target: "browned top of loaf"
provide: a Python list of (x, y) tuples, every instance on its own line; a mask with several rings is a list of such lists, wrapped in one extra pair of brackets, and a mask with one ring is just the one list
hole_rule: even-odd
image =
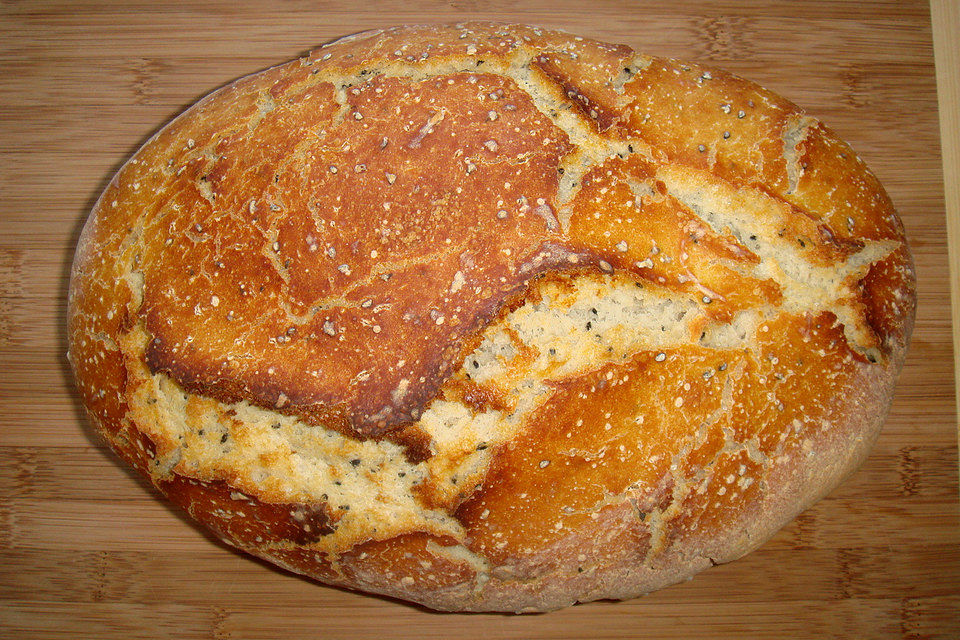
[[(711, 477), (748, 477), (763, 459), (800, 450), (801, 426), (849, 424), (853, 401), (883, 403), (908, 339), (915, 300), (913, 270), (900, 223), (883, 188), (847, 145), (789, 101), (733, 75), (533, 27), (484, 24), (400, 28), (361, 34), (222, 88), (163, 129), (121, 170), (98, 203), (80, 241), (71, 296), (71, 353), (84, 399), (107, 433), (130, 432), (113, 443), (146, 469), (154, 456), (129, 424), (127, 398), (103, 389), (132, 389), (150, 374), (162, 374), (198, 396), (216, 399), (227, 423), (243, 401), (363, 440), (382, 436), (405, 443), (414, 462), (437, 452), (429, 437), (411, 426), (437, 396), (483, 410), (517, 410), (506, 384), (546, 357), (518, 338), (518, 354), (497, 384), (473, 380), (464, 359), (509, 311), (599, 277), (608, 286), (637, 286), (691, 306), (682, 343), (667, 349), (634, 348), (585, 371), (545, 374), (551, 397), (530, 414), (510, 445), (500, 448), (476, 486), (419, 486), (417, 500), (452, 516), (465, 527), (460, 542), (493, 563), (558, 543), (564, 530), (589, 531), (621, 513), (608, 510), (591, 522), (590, 508), (631, 487), (641, 487), (643, 510), (678, 504), (657, 535), (668, 537), (701, 518), (704, 531), (751, 501), (763, 483), (742, 482), (742, 491), (696, 490)], [(310, 540), (335, 530), (343, 513), (322, 503), (296, 522), (314, 522)], [(415, 528), (389, 552), (426, 548)], [(192, 470), (207, 481), (241, 483), (239, 474)], [(636, 427), (636, 406), (659, 407), (650, 423)], [(743, 347), (731, 349), (726, 329), (742, 331)], [(279, 503), (288, 498), (261, 486), (260, 499)], [(177, 477), (176, 495), (198, 492)], [(434, 469), (456, 468), (463, 451)], [(197, 400), (194, 415), (215, 411)], [(554, 424), (584, 428), (555, 434)], [(586, 322), (585, 344), (597, 344)], [(134, 335), (148, 340), (138, 353)], [(757, 324), (740, 322), (753, 311)]]
[[(845, 258), (866, 239), (901, 238), (900, 229), (882, 189), (847, 148), (785, 100), (730, 75), (665, 60), (635, 57), (633, 50), (523, 27), (475, 25), (459, 29), (427, 27), (359, 36), (232, 85), (208, 98), (159, 134), (113, 184), (96, 211), (103, 224), (141, 239), (136, 268), (146, 280), (140, 313), (152, 338), (146, 355), (151, 369), (168, 373), (190, 390), (228, 400), (246, 399), (360, 434), (377, 434), (415, 418), (462, 358), (471, 338), (528, 280), (548, 270), (600, 264), (686, 291), (703, 289), (717, 315), (778, 300), (777, 285), (739, 275), (737, 265), (757, 257), (732, 235), (712, 231), (669, 195), (631, 222), (610, 215), (599, 225), (589, 217), (593, 207), (615, 211), (634, 196), (616, 188), (590, 199), (608, 177), (594, 168), (583, 176), (580, 192), (557, 194), (565, 170), (582, 171), (575, 144), (605, 146), (622, 156), (624, 140), (651, 145), (607, 164), (635, 180), (654, 178), (659, 162), (702, 168), (736, 185), (756, 186), (790, 206), (782, 231), (804, 245), (806, 259), (826, 264)], [(873, 268), (862, 289), (863, 322), (878, 341), (901, 338), (903, 309), (891, 295), (905, 286), (902, 252)], [(652, 246), (685, 259), (638, 268)], [(561, 117), (586, 138), (572, 141)], [(852, 176), (839, 184), (829, 178), (842, 171)], [(625, 236), (633, 239), (625, 252), (615, 247)]]

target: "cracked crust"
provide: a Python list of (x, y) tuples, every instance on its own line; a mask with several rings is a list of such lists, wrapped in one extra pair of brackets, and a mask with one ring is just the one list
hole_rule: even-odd
[(454, 610), (544, 611), (581, 601), (638, 596), (749, 552), (857, 467), (880, 429), (910, 337), (915, 303), (913, 268), (900, 221), (882, 187), (854, 153), (819, 122), (779, 96), (725, 72), (637, 54), (630, 49), (527, 26), (474, 23), (463, 25), (404, 27), (358, 34), (217, 90), (160, 131), (118, 173), (93, 210), (78, 245), (70, 292), (70, 358), (85, 406), (109, 444), (180, 506), (232, 545), (322, 581)]

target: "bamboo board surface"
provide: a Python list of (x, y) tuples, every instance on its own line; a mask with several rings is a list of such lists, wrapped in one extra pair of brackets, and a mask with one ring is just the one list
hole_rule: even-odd
[[(957, 26), (932, 23), (927, 1), (821, 2), (649, 2), (501, 0), (240, 3), (224, 0), (173, 3), (133, 1), (93, 2), (0, 2), (0, 515), (0, 637), (21, 638), (610, 638), (725, 637), (752, 638), (960, 638), (960, 519), (948, 260), (933, 34)], [(232, 551), (189, 523), (105, 451), (82, 418), (65, 361), (64, 310), (72, 249), (86, 214), (114, 171), (154, 130), (210, 89), (347, 33), (398, 23), (467, 19), (523, 21), (631, 45), (638, 50), (723, 66), (787, 96), (821, 118), (854, 147), (882, 180), (901, 213), (916, 258), (920, 299), (912, 348), (885, 428), (864, 468), (753, 554), (646, 597), (622, 603), (595, 603), (537, 616), (434, 614), (409, 605), (317, 585)]]

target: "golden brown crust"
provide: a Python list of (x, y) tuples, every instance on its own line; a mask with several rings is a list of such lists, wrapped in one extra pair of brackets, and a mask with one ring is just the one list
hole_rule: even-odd
[(730, 74), (533, 27), (475, 23), (372, 31), (326, 45), (303, 58), (239, 80), (204, 99), (154, 136), (115, 177), (93, 210), (77, 249), (70, 294), (70, 357), (84, 404), (110, 445), (184, 509), (231, 544), (322, 581), (456, 610), (544, 610), (591, 599), (632, 597), (748, 552), (857, 467), (880, 428), (909, 339), (915, 304), (913, 267), (901, 224), (882, 186), (844, 142), (784, 98)]

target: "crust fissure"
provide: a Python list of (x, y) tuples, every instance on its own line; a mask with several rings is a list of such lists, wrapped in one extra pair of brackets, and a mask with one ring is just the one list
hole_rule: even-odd
[(135, 354), (142, 352), (150, 338), (141, 323), (120, 341), (129, 370), (130, 417), (157, 446), (159, 453), (154, 473), (159, 479), (172, 473), (205, 481), (228, 480), (231, 486), (264, 502), (326, 504), (335, 515), (337, 535), (321, 538), (314, 547), (326, 551), (343, 551), (364, 540), (388, 538), (409, 530), (421, 530), (462, 539), (462, 526), (444, 512), (425, 508), (414, 499), (414, 487), (426, 481), (427, 467), (407, 461), (402, 447), (388, 441), (354, 440), (331, 429), (314, 427), (294, 417), (263, 409), (245, 402), (225, 403), (188, 393), (166, 374), (150, 372)]
[[(747, 188), (734, 189), (731, 185), (692, 170), (674, 166), (661, 169), (657, 175), (665, 184), (669, 194), (685, 205), (717, 233), (731, 233), (737, 240), (761, 259), (747, 275), (761, 280), (772, 279), (782, 288), (783, 300), (776, 312), (801, 313), (830, 308), (843, 325), (849, 344), (876, 359), (881, 357), (876, 344), (876, 339), (857, 302), (858, 294), (854, 289), (874, 263), (885, 258), (900, 246), (899, 242), (888, 240), (867, 242), (863, 248), (844, 259), (825, 264), (812, 263), (802, 252), (802, 242), (784, 235), (788, 218), (794, 214), (787, 211), (788, 205), (775, 201), (769, 196)], [(754, 213), (759, 207), (782, 212), (780, 218), (764, 219)]]
[(783, 130), (782, 136), (783, 146), (783, 156), (785, 161), (787, 180), (787, 186), (786, 195), (790, 195), (796, 192), (801, 177), (804, 171), (799, 148), (807, 136), (809, 129), (818, 123), (814, 118), (807, 116), (799, 116), (791, 121)]

